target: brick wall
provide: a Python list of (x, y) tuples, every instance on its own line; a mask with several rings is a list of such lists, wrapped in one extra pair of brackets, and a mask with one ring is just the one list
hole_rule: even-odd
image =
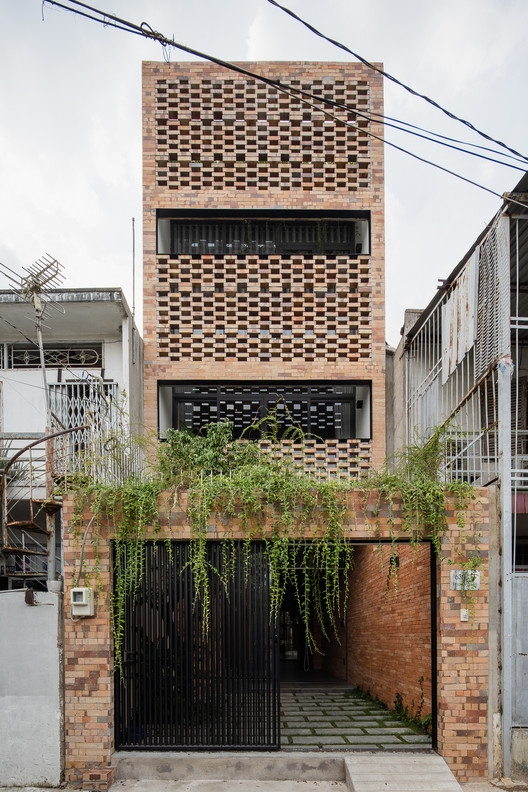
[[(448, 504), (448, 531), (441, 550), (449, 558), (453, 543), (465, 550), (476, 549), (468, 533), (476, 525), (480, 532), (479, 549), (484, 558), (481, 589), (475, 593), (470, 622), (460, 622), (460, 609), (467, 605), (462, 593), (449, 590), (449, 565), (437, 562), (437, 670), (438, 692), (438, 749), (460, 781), (487, 774), (488, 607), (487, 570), (486, 559), (487, 550), (488, 508), (485, 490), (481, 490), (466, 517), (466, 528), (460, 530), (452, 503)], [(111, 578), (110, 557), (112, 526), (104, 526), (99, 529), (98, 553), (99, 580), (102, 586), (95, 617), (74, 623), (66, 615), (65, 632), (65, 708), (67, 781), (77, 782), (92, 775), (95, 769), (109, 766), (113, 749), (114, 705), (112, 667), (112, 646), (109, 601)], [(420, 566), (413, 569), (406, 550), (400, 569), (402, 591), (409, 590), (409, 600), (401, 602), (395, 592), (386, 601), (379, 598), (380, 589), (384, 590), (386, 578), (375, 552), (366, 553), (362, 562), (360, 552), (358, 569), (363, 568), (363, 576), (374, 581), (374, 574), (368, 571), (369, 566), (378, 564), (379, 586), (371, 585), (373, 605), (364, 588), (355, 599), (361, 600), (366, 613), (378, 611), (376, 618), (380, 624), (384, 618), (383, 609), (390, 608), (395, 622), (410, 623), (411, 602), (419, 603), (414, 620), (425, 619), (424, 597), (417, 595), (421, 584), (427, 590), (429, 575), (426, 560), (427, 550), (419, 553), (415, 562), (421, 566), (425, 580), (416, 581)], [(175, 540), (189, 538), (184, 499), (180, 505), (174, 505), (171, 496), (160, 500), (162, 530), (155, 538), (167, 536)], [(374, 538), (371, 522), (372, 507), (364, 508), (360, 494), (351, 494), (349, 536), (353, 540)], [(73, 540), (69, 527), (72, 513), (71, 503), (67, 499), (65, 507), (65, 598), (68, 603), (81, 539)], [(406, 670), (402, 659), (402, 672), (396, 688), (412, 697), (412, 686), (421, 672), (414, 665)], [(380, 678), (380, 663), (387, 672), (388, 657), (371, 652), (369, 673), (373, 679)], [(226, 530), (225, 521), (220, 517), (211, 521), (211, 541), (222, 539)], [(378, 533), (381, 538), (390, 539), (387, 508), (378, 517)], [(94, 563), (93, 544), (89, 541), (87, 545), (88, 572)], [(245, 536), (233, 520), (232, 527), (235, 538)], [(392, 512), (396, 529), (400, 521), (397, 509)], [(397, 645), (396, 632), (391, 639)], [(349, 670), (354, 665), (349, 657)]]
[[(350, 590), (347, 625), (348, 667), (348, 680), (381, 700), (393, 709), (396, 693), (400, 693), (405, 707), (416, 710), (421, 700), (420, 677), (423, 677), (424, 702), (422, 716), (431, 712), (431, 609), (430, 586), (430, 548), (426, 544), (415, 549), (404, 543), (396, 547), (365, 545), (356, 546), (354, 553), (354, 569), (350, 576)], [(397, 584), (390, 569), (390, 558), (394, 553), (398, 559)]]
[[(157, 381), (184, 380), (303, 380), (359, 380), (372, 382), (373, 439), (360, 452), (368, 465), (383, 462), (385, 440), (384, 339), (384, 185), (382, 144), (366, 132), (382, 135), (382, 124), (354, 113), (383, 113), (382, 77), (358, 63), (246, 63), (246, 68), (351, 106), (349, 111), (331, 110), (340, 119), (358, 125), (352, 128), (327, 117), (318, 104), (310, 108), (270, 87), (210, 64), (192, 62), (165, 64), (148, 62), (143, 65), (144, 309), (145, 368), (145, 422), (152, 427), (157, 427)], [(371, 217), (371, 249), (369, 255), (313, 256), (174, 256), (158, 254), (156, 240), (156, 211), (196, 210), (368, 211)], [(356, 451), (343, 445), (342, 453), (353, 459)], [(222, 291), (215, 290), (215, 281), (221, 281)]]

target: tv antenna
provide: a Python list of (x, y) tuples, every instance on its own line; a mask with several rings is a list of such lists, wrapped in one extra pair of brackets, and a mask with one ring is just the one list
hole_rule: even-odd
[(42, 332), (44, 314), (49, 307), (63, 313), (65, 309), (54, 300), (52, 290), (60, 287), (64, 281), (63, 267), (58, 260), (46, 253), (31, 266), (22, 268), (24, 274), (19, 274), (4, 264), (0, 262), (0, 270), (8, 279), (13, 284), (12, 291), (33, 306), (35, 311), (35, 322), (46, 403), (47, 425), (51, 427), (51, 415), (50, 396), (48, 392)]

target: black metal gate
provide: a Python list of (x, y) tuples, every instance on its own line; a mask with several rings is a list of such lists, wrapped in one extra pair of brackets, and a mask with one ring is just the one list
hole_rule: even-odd
[(221, 572), (227, 563), (233, 566), (234, 573), (226, 589), (216, 572), (210, 572), (210, 622), (208, 630), (204, 632), (200, 605), (195, 603), (195, 593), (189, 561), (189, 543), (174, 542), (170, 553), (163, 543), (146, 545), (145, 574), (138, 592), (127, 601), (123, 647), (124, 669), (122, 681), (116, 674), (116, 748), (121, 749), (276, 749), (280, 748), (278, 644), (275, 625), (270, 623), (269, 600), (269, 569), (263, 543), (252, 543), (249, 564), (244, 564), (244, 555), (214, 542), (208, 543), (208, 559), (212, 567)]

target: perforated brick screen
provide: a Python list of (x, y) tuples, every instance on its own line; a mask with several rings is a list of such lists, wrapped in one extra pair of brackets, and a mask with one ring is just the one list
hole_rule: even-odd
[(273, 256), (263, 259), (253, 256), (159, 257), (157, 295), (159, 357), (176, 361), (183, 359), (199, 361), (209, 358), (216, 360), (279, 359), (283, 360), (324, 358), (328, 360), (346, 359), (356, 361), (371, 357), (371, 307), (370, 258), (307, 256), (298, 255), (289, 257)]
[(346, 110), (325, 106), (335, 117), (358, 125), (352, 127), (336, 123), (317, 107), (309, 107), (297, 96), (286, 95), (271, 87), (253, 80), (240, 78), (226, 72), (222, 77), (201, 80), (184, 77), (177, 79), (160, 78), (155, 81), (157, 185), (174, 190), (185, 188), (199, 189), (254, 188), (264, 191), (271, 188), (333, 191), (337, 189), (353, 192), (370, 185), (370, 141), (365, 129), (369, 121), (353, 112), (369, 113), (370, 109), (370, 87), (365, 79), (354, 82), (329, 78), (305, 80), (291, 79), (288, 84), (347, 106)]

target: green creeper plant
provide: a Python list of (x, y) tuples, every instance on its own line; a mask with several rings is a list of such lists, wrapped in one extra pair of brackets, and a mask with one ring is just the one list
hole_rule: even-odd
[[(264, 541), (270, 570), (270, 612), (273, 619), (279, 614), (288, 586), (293, 590), (311, 651), (318, 650), (313, 632), (314, 619), (319, 621), (323, 636), (337, 635), (337, 622), (346, 607), (349, 571), (353, 562), (350, 523), (350, 494), (353, 489), (362, 491), (366, 517), (375, 535), (380, 532), (380, 509), (387, 505), (389, 512), (388, 526), (395, 546), (399, 532), (407, 533), (415, 545), (425, 538), (431, 540), (438, 555), (442, 558), (442, 542), (447, 530), (445, 493), (454, 495), (460, 527), (464, 527), (466, 506), (474, 494), (467, 482), (443, 483), (442, 466), (449, 437), (447, 429), (438, 429), (427, 443), (412, 445), (382, 470), (355, 481), (311, 477), (297, 467), (283, 445), (285, 439), (298, 445), (306, 441), (302, 430), (289, 421), (286, 405), (281, 405), (251, 426), (241, 438), (235, 438), (230, 422), (210, 424), (197, 433), (171, 429), (159, 445), (152, 465), (144, 466), (141, 475), (111, 484), (79, 477), (69, 483), (77, 491), (77, 520), (88, 504), (95, 518), (93, 544), (97, 545), (99, 525), (104, 518), (114, 526), (115, 558), (112, 609), (116, 669), (121, 671), (125, 605), (128, 597), (135, 595), (144, 574), (145, 542), (159, 531), (158, 501), (162, 490), (172, 490), (176, 499), (183, 488), (188, 491), (187, 511), (191, 534), (189, 562), (194, 582), (195, 606), (201, 608), (203, 629), (209, 630), (211, 576), (218, 576), (228, 592), (238, 554), (242, 554), (241, 568), (250, 574), (252, 541)], [(224, 527), (223, 560), (220, 571), (211, 567), (206, 550), (210, 525), (221, 520)], [(481, 562), (475, 535), (475, 552), (466, 559), (462, 542), (452, 553), (458, 564), (466, 564), (475, 570)], [(395, 527), (396, 503), (401, 511), (401, 524)], [(397, 563), (392, 564), (391, 580), (397, 582)]]

